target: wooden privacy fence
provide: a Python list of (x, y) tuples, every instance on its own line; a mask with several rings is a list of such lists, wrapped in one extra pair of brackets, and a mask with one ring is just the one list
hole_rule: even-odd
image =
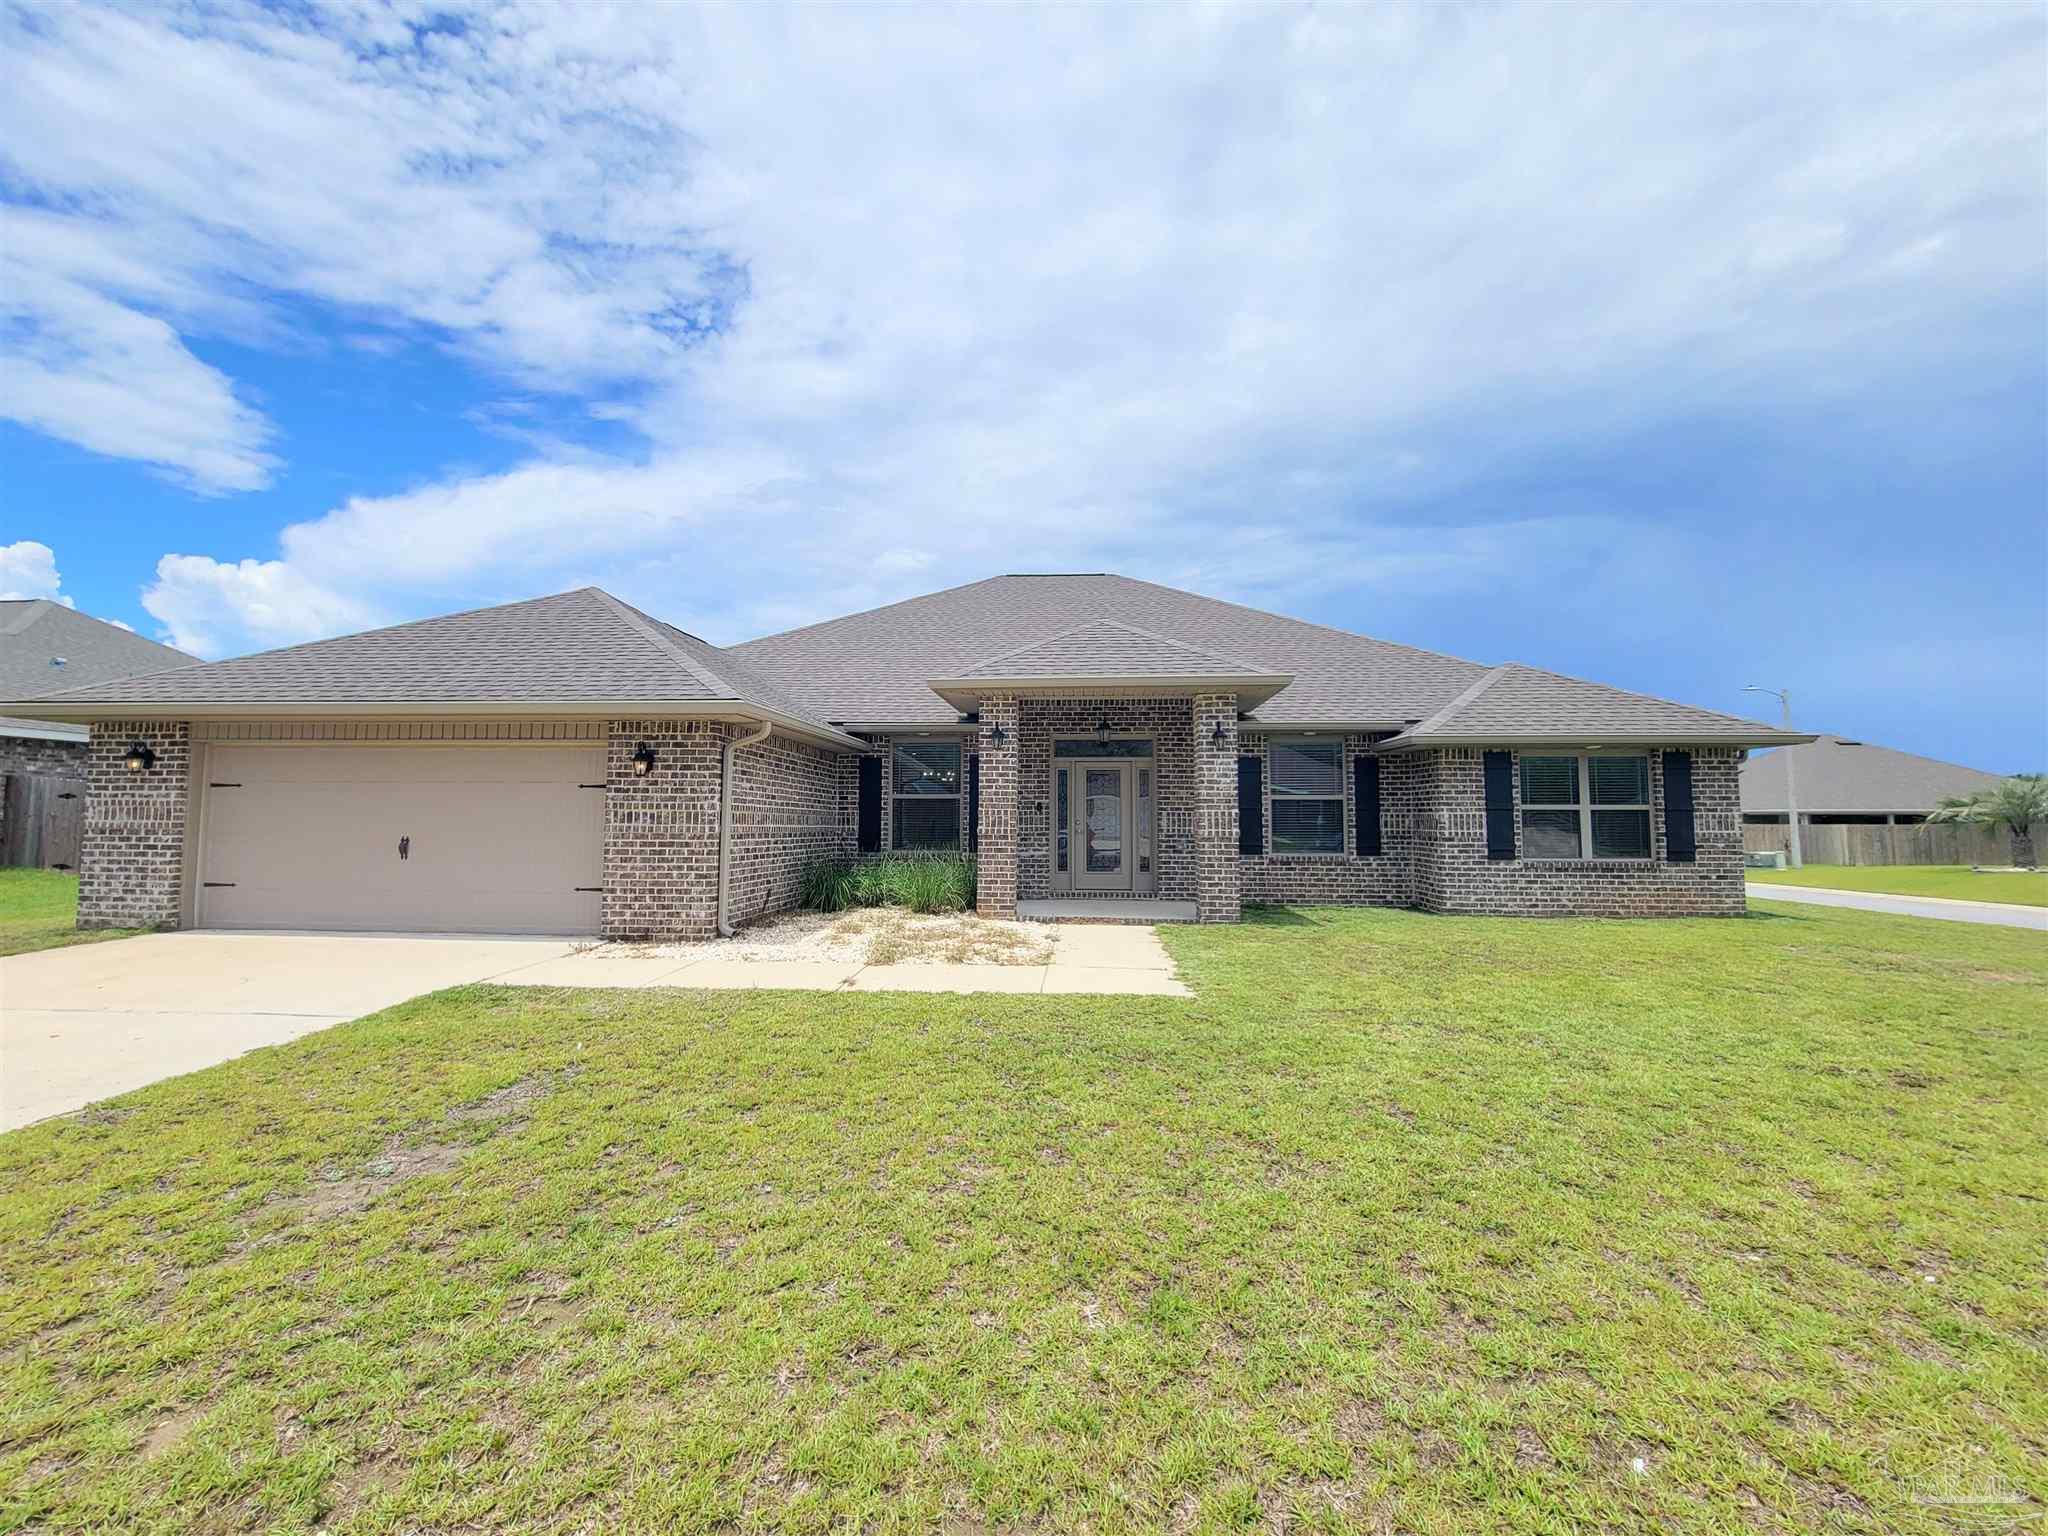
[(84, 779), (17, 773), (4, 774), (4, 799), (0, 805), (0, 867), (77, 869), (80, 855), (86, 787)]
[[(1984, 865), (2005, 866), (2011, 863), (2010, 839), (2004, 829), (1965, 824), (1874, 825), (1824, 824), (1802, 826), (1802, 852), (1805, 863), (1829, 865)], [(1745, 848), (1752, 852), (1789, 850), (1789, 828), (1782, 824), (1745, 824)]]

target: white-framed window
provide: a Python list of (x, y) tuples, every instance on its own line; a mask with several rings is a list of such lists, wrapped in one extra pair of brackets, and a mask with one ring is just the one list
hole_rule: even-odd
[(1523, 856), (1530, 859), (1649, 859), (1652, 853), (1649, 756), (1609, 754), (1540, 755), (1524, 753), (1520, 758)]
[(910, 851), (960, 848), (965, 786), (961, 743), (956, 740), (918, 740), (895, 743), (892, 755), (892, 849)]
[(1342, 739), (1285, 739), (1271, 740), (1268, 747), (1271, 787), (1271, 846), (1274, 853), (1343, 853), (1345, 813)]

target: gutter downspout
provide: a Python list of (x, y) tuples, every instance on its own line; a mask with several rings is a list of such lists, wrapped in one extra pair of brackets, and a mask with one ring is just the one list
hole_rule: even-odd
[(763, 719), (752, 733), (742, 737), (728, 739), (723, 748), (720, 812), (717, 907), (716, 926), (719, 936), (732, 937), (735, 931), (729, 917), (729, 900), (733, 814), (734, 754), (738, 749), (758, 744), (772, 733), (772, 723)]

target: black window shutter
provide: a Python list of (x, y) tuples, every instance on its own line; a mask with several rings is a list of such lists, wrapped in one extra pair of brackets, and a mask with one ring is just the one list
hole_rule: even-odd
[(1356, 810), (1356, 852), (1361, 856), (1379, 856), (1382, 852), (1380, 781), (1380, 760), (1375, 756), (1362, 753), (1353, 758), (1354, 795)]
[(1516, 854), (1513, 808), (1512, 773), (1512, 754), (1505, 751), (1489, 751), (1483, 754), (1484, 774), (1485, 818), (1487, 857), (1491, 860), (1513, 860)]
[(1663, 760), (1665, 836), (1667, 861), (1677, 863), (1696, 862), (1696, 830), (1691, 753), (1667, 751), (1662, 754)]
[(859, 760), (859, 785), (857, 831), (857, 847), (862, 854), (879, 851), (881, 835), (881, 761), (879, 757), (865, 756)]
[(1239, 854), (1262, 855), (1264, 847), (1263, 759), (1255, 754), (1238, 757), (1238, 805), (1240, 821)]
[(978, 851), (978, 827), (980, 762), (978, 754), (971, 754), (968, 759), (968, 784), (967, 813), (968, 823), (963, 833), (963, 840), (968, 852)]

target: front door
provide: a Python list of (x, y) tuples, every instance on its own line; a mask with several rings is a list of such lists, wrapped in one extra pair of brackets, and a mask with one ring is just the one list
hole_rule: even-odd
[(1153, 889), (1152, 826), (1152, 764), (1149, 742), (1131, 747), (1132, 756), (1092, 758), (1062, 756), (1055, 759), (1053, 791), (1053, 867), (1051, 887), (1055, 893), (1148, 893)]
[(1135, 860), (1133, 766), (1130, 762), (1082, 761), (1076, 765), (1076, 793), (1072, 796), (1070, 842), (1072, 848), (1074, 884), (1077, 891), (1131, 891)]

